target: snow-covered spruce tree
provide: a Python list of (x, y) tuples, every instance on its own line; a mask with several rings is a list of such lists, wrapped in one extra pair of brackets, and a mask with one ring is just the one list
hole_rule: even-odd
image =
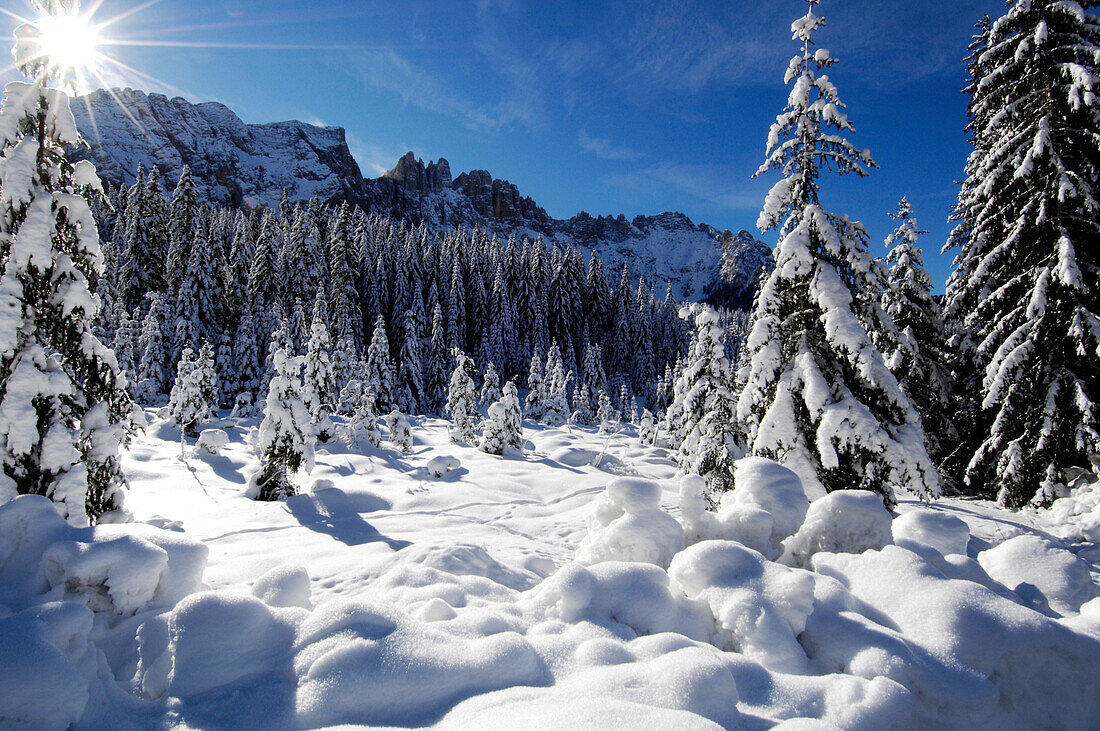
[(143, 320), (137, 348), (141, 352), (137, 375), (138, 381), (135, 393), (136, 401), (141, 404), (162, 404), (170, 382), (166, 366), (167, 351), (165, 345), (161, 320), (162, 301), (163, 296), (158, 293), (150, 297), (150, 307)]
[(399, 452), (407, 454), (412, 452), (413, 442), (409, 421), (406, 417), (400, 410), (393, 409), (386, 417), (390, 441)]
[[(981, 118), (976, 114), (975, 92), (988, 70), (983, 60), (988, 43), (991, 21), (986, 14), (976, 26), (978, 31), (973, 37), (967, 58), (968, 82), (964, 92), (969, 95), (967, 132), (973, 148), (965, 167), (967, 175), (960, 188), (958, 200), (948, 220), (955, 224), (942, 251), (957, 250), (952, 271), (948, 278), (944, 306), (944, 315), (949, 336), (948, 351), (952, 357), (952, 396), (957, 409), (952, 416), (956, 424), (969, 426), (960, 430), (959, 442), (941, 463), (941, 472), (952, 489), (978, 494), (992, 485), (966, 485), (966, 467), (982, 441), (980, 393), (983, 374), (976, 355), (976, 333), (969, 333), (965, 321), (975, 310), (978, 297), (982, 294), (982, 286), (969, 276), (968, 268), (978, 265), (979, 254), (990, 234), (989, 217), (981, 237), (976, 236), (975, 220), (985, 207), (984, 200), (991, 191), (984, 189), (976, 174), (991, 146), (985, 135), (986, 115), (994, 111), (984, 104)], [(983, 494), (991, 498), (991, 491)]]
[(980, 494), (996, 493), (999, 503), (1011, 507), (1051, 501), (1064, 481), (1066, 468), (1084, 466), (1100, 451), (1100, 365), (1100, 201), (1100, 104), (1094, 88), (1100, 75), (1100, 18), (1086, 11), (1096, 4), (1033, 0), (1010, 3), (1008, 12), (992, 24), (977, 64), (982, 76), (972, 85), (971, 124), (981, 154), (972, 158), (961, 206), (967, 210), (972, 228), (955, 262), (962, 276), (951, 280), (948, 309), (973, 345), (981, 382), (978, 398), (982, 440), (965, 471), (965, 480)]
[(506, 446), (522, 450), (521, 416), (517, 392), (514, 382), (510, 381), (506, 385), (501, 398), (489, 406), (486, 419), (482, 422), (482, 435), (478, 446), (480, 450), (489, 454), (503, 455)]
[(407, 413), (419, 413), (423, 406), (424, 386), (422, 348), (422, 337), (415, 309), (408, 309), (405, 314), (400, 356), (399, 355), (397, 398), (398, 406)]
[(569, 377), (565, 370), (559, 346), (555, 341), (551, 346), (547, 355), (546, 378), (546, 398), (542, 422), (550, 426), (559, 426), (567, 422), (570, 416), (567, 392)]
[[(381, 434), (378, 424), (378, 420), (373, 408), (373, 396), (367, 391), (358, 401), (351, 416), (347, 421), (343, 431), (344, 442), (353, 447), (365, 443), (377, 448), (381, 445)], [(359, 381), (349, 382), (349, 388), (352, 382), (359, 385)]]
[(819, 71), (835, 63), (826, 49), (813, 49), (812, 35), (825, 21), (814, 13), (819, 0), (808, 0), (809, 11), (792, 25), (793, 37), (802, 42), (802, 52), (791, 60), (785, 79), (793, 83), (786, 110), (776, 118), (769, 135), (767, 159), (756, 174), (778, 168), (783, 178), (770, 189), (757, 225), (764, 231), (779, 229), (776, 268), (767, 278), (757, 298), (752, 331), (744, 351), (737, 416), (751, 454), (774, 459), (796, 471), (811, 494), (850, 488), (878, 491), (887, 505), (893, 505), (895, 487), (928, 498), (939, 494), (939, 479), (926, 451), (920, 421), (868, 331), (891, 337), (895, 326), (878, 303), (885, 271), (868, 253), (865, 228), (846, 217), (828, 212), (820, 205), (818, 177), (823, 167), (864, 176), (872, 162), (868, 152), (856, 150), (841, 134), (853, 130), (832, 81)]
[(920, 415), (924, 429), (929, 454), (938, 466), (958, 443), (959, 435), (951, 417), (955, 411), (951, 397), (951, 381), (949, 357), (946, 351), (947, 338), (941, 308), (931, 294), (931, 280), (923, 265), (923, 255), (918, 243), (920, 232), (908, 201), (903, 198), (896, 213), (890, 215), (898, 222), (898, 226), (885, 242), (889, 250), (886, 260), (890, 265), (887, 287), (882, 296), (882, 304), (900, 332), (900, 343), (893, 353), (888, 353), (888, 363), (909, 399)]
[(541, 361), (537, 351), (531, 357), (528, 376), (528, 386), (529, 392), (525, 400), (524, 407), (527, 418), (536, 421), (541, 420), (545, 412), (546, 393)]
[(364, 387), (374, 395), (376, 412), (387, 412), (394, 407), (394, 371), (390, 353), (384, 318), (380, 314), (376, 321), (370, 345), (367, 354)]
[(624, 383), (620, 386), (619, 399), (619, 409), (623, 420), (628, 421), (632, 424), (637, 424), (638, 418), (637, 404), (628, 384)]
[(483, 378), (483, 384), (480, 393), (480, 403), (482, 408), (486, 408), (501, 398), (500, 381), (494, 363), (490, 361), (487, 365), (485, 371)]
[(190, 167), (185, 165), (174, 191), (169, 209), (169, 237), (166, 266), (168, 284), (170, 293), (174, 295), (178, 289), (181, 280), (187, 271), (196, 229), (196, 219), (199, 211), (198, 196)]
[(334, 434), (335, 428), (330, 417), (336, 395), (335, 390), (335, 379), (331, 359), (331, 344), (328, 329), (324, 322), (324, 312), (322, 307), (315, 307), (306, 353), (305, 368), (303, 379), (303, 397), (310, 414), (317, 438), (323, 443), (329, 441)]
[(639, 422), (638, 438), (642, 445), (653, 446), (656, 440), (657, 434), (657, 425), (653, 414), (646, 407), (642, 412)]
[(252, 402), (255, 402), (254, 395), (259, 388), (262, 376), (259, 365), (259, 354), (254, 326), (254, 320), (250, 312), (246, 309), (239, 322), (233, 344), (233, 355), (235, 380), (233, 386), (237, 396), (247, 394)]
[(169, 412), (173, 421), (189, 437), (198, 437), (200, 423), (212, 419), (217, 402), (218, 385), (214, 364), (213, 350), (208, 342), (204, 342), (197, 356), (188, 346), (183, 349), (177, 370), (177, 376), (173, 387), (169, 404)]
[(501, 401), (504, 405), (504, 411), (506, 430), (506, 443), (513, 448), (522, 452), (523, 447), (522, 424), (523, 415), (518, 395), (518, 390), (513, 378), (504, 385)]
[(670, 447), (676, 450), (676, 459), (685, 473), (698, 474), (708, 481), (708, 506), (716, 507), (721, 494), (732, 488), (733, 462), (745, 453), (740, 441), (734, 416), (735, 398), (732, 393), (733, 379), (723, 342), (725, 334), (716, 311), (705, 304), (683, 309), (684, 317), (694, 316), (694, 333), (690, 350), (674, 388), (674, 398), (666, 416)]
[(456, 347), (452, 352), (456, 362), (456, 366), (451, 376), (446, 406), (453, 423), (450, 431), (451, 441), (473, 444), (476, 439), (476, 430), (474, 422), (477, 411), (477, 394), (472, 376), (474, 365), (471, 359)]
[(617, 427), (619, 420), (620, 414), (614, 407), (606, 391), (600, 390), (598, 397), (598, 406), (596, 414), (596, 418), (599, 424), (599, 433), (604, 434), (612, 433)]
[[(48, 496), (68, 522), (80, 525), (97, 522), (104, 514), (122, 508), (126, 483), (119, 464), (119, 450), (134, 428), (134, 408), (113, 354), (91, 331), (101, 303), (88, 284), (102, 273), (100, 242), (87, 196), (103, 192), (92, 164), (68, 162), (65, 149), (83, 145), (65, 93), (47, 84), (68, 81), (71, 71), (43, 54), (39, 30), (31, 23), (16, 28), (15, 64), (32, 81), (7, 83), (0, 118), (0, 361), (0, 504), (22, 493)], [(43, 14), (64, 10), (53, 3), (34, 3)]]
[(433, 319), (431, 339), (429, 345), (425, 370), (425, 398), (424, 409), (427, 414), (441, 415), (445, 409), (448, 380), (447, 366), (448, 354), (446, 343), (446, 332), (441, 307), (437, 304), (433, 309)]
[(260, 468), (250, 479), (249, 493), (253, 498), (264, 501), (274, 501), (297, 494), (297, 488), (290, 480), (288, 472), (311, 472), (314, 462), (314, 434), (309, 413), (302, 399), (301, 369), (304, 358), (289, 356), (284, 348), (278, 348), (273, 357), (274, 373), (270, 383), (259, 434)]

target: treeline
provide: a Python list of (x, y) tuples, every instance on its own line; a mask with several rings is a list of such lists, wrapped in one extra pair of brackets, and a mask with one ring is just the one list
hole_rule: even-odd
[(103, 304), (96, 326), (99, 337), (112, 347), (139, 403), (163, 404), (174, 387), (184, 353), (212, 352), (218, 387), (217, 401), (225, 408), (263, 398), (273, 371), (272, 355), (278, 347), (304, 355), (314, 320), (322, 321), (330, 333), (337, 391), (366, 370), (371, 345), (385, 347), (393, 370), (392, 403), (377, 403), (380, 413), (397, 406), (407, 413), (442, 414), (446, 382), (437, 375), (451, 372), (455, 347), (474, 358), (480, 372), (492, 365), (504, 381), (519, 375), (523, 386), (532, 354), (544, 359), (552, 344), (558, 344), (564, 366), (577, 384), (598, 378), (617, 399), (624, 389), (657, 407), (658, 381), (671, 379), (672, 367), (686, 346), (686, 328), (670, 289), (655, 293), (645, 280), (633, 280), (627, 270), (609, 274), (598, 257), (528, 238), (502, 241), (479, 230), (434, 233), (345, 205), (293, 204), (285, 199), (278, 210), (232, 210), (207, 206), (199, 198), (190, 172), (185, 168), (170, 198), (164, 193), (158, 171), (139, 171), (134, 185), (111, 192), (95, 210), (103, 245), (104, 271), (95, 286)]

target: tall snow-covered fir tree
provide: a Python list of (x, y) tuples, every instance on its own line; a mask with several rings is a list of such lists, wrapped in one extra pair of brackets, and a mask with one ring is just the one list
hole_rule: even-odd
[(545, 398), (542, 421), (549, 426), (559, 426), (567, 422), (570, 415), (567, 391), (570, 378), (564, 367), (560, 348), (557, 343), (553, 342), (548, 352), (545, 374)]
[(979, 382), (973, 412), (980, 414), (981, 442), (965, 470), (965, 479), (976, 493), (995, 494), (1001, 504), (1012, 507), (1053, 500), (1068, 468), (1085, 466), (1100, 450), (1100, 365), (1100, 201), (1100, 104), (1094, 91), (1100, 71), (1100, 18), (1087, 11), (1096, 4), (1048, 0), (1018, 0), (979, 37), (971, 63), (970, 131), (976, 147), (959, 202), (960, 227), (952, 241), (959, 249), (948, 293), (948, 313), (971, 345)]
[(920, 420), (871, 337), (894, 336), (894, 325), (878, 303), (885, 272), (869, 253), (863, 225), (823, 209), (819, 201), (819, 177), (823, 168), (835, 168), (838, 173), (864, 176), (873, 162), (868, 152), (856, 149), (842, 135), (853, 130), (834, 85), (823, 71), (835, 62), (826, 49), (814, 49), (813, 35), (825, 22), (815, 12), (819, 0), (808, 0), (808, 12), (792, 24), (793, 37), (802, 43), (802, 51), (791, 60), (784, 79), (792, 85), (787, 106), (770, 129), (766, 160), (757, 175), (777, 168), (783, 176), (769, 191), (758, 224), (762, 231), (778, 228), (780, 239), (775, 255), (776, 265), (759, 294), (739, 377), (741, 391), (736, 411), (751, 454), (777, 460), (797, 472), (811, 493), (858, 487), (880, 493), (887, 505), (893, 505), (896, 487), (927, 498), (939, 494), (939, 479), (925, 448)]
[(323, 296), (319, 295), (316, 300), (310, 334), (307, 344), (305, 366), (303, 378), (303, 397), (312, 420), (317, 437), (322, 442), (327, 442), (335, 434), (335, 428), (330, 417), (336, 397), (335, 377), (331, 360), (331, 341), (327, 327), (324, 322), (325, 316)]
[(218, 395), (218, 384), (214, 364), (213, 350), (209, 342), (204, 342), (196, 355), (188, 346), (183, 349), (177, 370), (177, 376), (173, 387), (169, 404), (169, 411), (172, 419), (183, 431), (186, 435), (193, 438), (198, 436), (201, 423), (210, 419), (214, 416)]
[(947, 338), (942, 310), (931, 294), (931, 279), (924, 267), (923, 254), (918, 243), (921, 233), (909, 202), (903, 197), (897, 211), (890, 215), (899, 223), (894, 231), (884, 241), (889, 250), (886, 260), (890, 267), (887, 284), (882, 297), (882, 304), (900, 332), (899, 347), (892, 353), (887, 353), (888, 363), (911, 402), (921, 416), (929, 454), (937, 465), (942, 464), (959, 443), (959, 434), (953, 419), (956, 410), (952, 399), (951, 364), (946, 348)]
[(446, 406), (453, 423), (451, 430), (451, 441), (473, 444), (476, 438), (475, 420), (477, 413), (477, 400), (478, 396), (473, 378), (475, 371), (473, 361), (460, 350), (455, 347), (453, 354), (456, 364), (451, 376)]
[(528, 394), (525, 400), (524, 406), (525, 416), (534, 421), (540, 420), (545, 412), (546, 393), (541, 360), (537, 351), (532, 354), (530, 362), (527, 382), (528, 388)]
[(448, 379), (447, 367), (448, 355), (446, 343), (446, 331), (441, 306), (436, 304), (433, 309), (432, 329), (425, 366), (425, 400), (423, 407), (426, 413), (438, 415), (443, 414), (445, 408)]
[[(101, 303), (89, 284), (102, 274), (101, 241), (86, 197), (103, 192), (94, 168), (89, 162), (69, 163), (65, 150), (83, 145), (66, 94), (49, 83), (68, 83), (72, 69), (61, 67), (43, 53), (39, 29), (32, 23), (16, 28), (15, 64), (32, 81), (7, 83), (0, 119), (0, 351), (0, 504), (22, 493), (48, 496), (68, 522), (85, 525), (123, 507), (125, 483), (118, 452), (134, 427), (134, 408), (114, 355), (91, 331)], [(67, 3), (33, 3), (43, 15), (68, 11)]]
[(383, 316), (379, 315), (376, 321), (371, 341), (367, 354), (364, 387), (374, 395), (376, 413), (389, 412), (395, 405), (394, 382), (394, 371), (390, 354), (390, 350)]
[(697, 474), (707, 479), (708, 489), (707, 497), (710, 507), (716, 507), (722, 493), (733, 487), (733, 462), (744, 454), (744, 448), (738, 441), (731, 367), (726, 355), (723, 340), (725, 334), (719, 323), (719, 313), (706, 305), (697, 305), (690, 311), (685, 307), (684, 317), (693, 316), (695, 333), (684, 367), (673, 388), (674, 398), (666, 413), (666, 428), (669, 434), (669, 447), (676, 450), (675, 456), (684, 473)]
[(250, 479), (249, 494), (257, 500), (274, 501), (297, 494), (297, 489), (287, 473), (303, 471), (308, 474), (313, 469), (315, 438), (308, 409), (302, 399), (301, 375), (303, 356), (289, 356), (284, 348), (280, 348), (273, 354), (274, 374), (271, 378), (259, 434), (260, 468)]

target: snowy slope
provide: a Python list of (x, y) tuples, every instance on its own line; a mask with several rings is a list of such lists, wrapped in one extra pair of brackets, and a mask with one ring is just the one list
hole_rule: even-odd
[[(834, 513), (822, 502), (795, 511), (797, 497), (775, 468), (757, 460), (739, 468), (741, 498), (704, 526), (686, 506), (666, 451), (639, 446), (631, 431), (607, 438), (585, 429), (527, 428), (528, 453), (500, 458), (448, 443), (444, 421), (414, 421), (414, 452), (322, 448), (306, 493), (282, 503), (256, 504), (240, 494), (254, 467), (254, 422), (224, 421), (231, 442), (220, 456), (180, 451), (178, 431), (156, 419), (124, 458), (134, 484), (128, 503), (140, 523), (80, 530), (64, 527), (41, 498), (21, 498), (0, 508), (0, 727), (21, 721), (48, 727), (317, 727), (341, 724), (498, 728), (759, 728), (800, 717), (843, 728), (1088, 728), (1100, 712), (1100, 606), (1094, 545), (1059, 543), (1038, 514), (1008, 514), (989, 504), (946, 500), (929, 507), (905, 500), (893, 521), (872, 498), (863, 509)], [(819, 546), (807, 570), (777, 563), (729, 538), (765, 543), (797, 530), (799, 546)], [(427, 462), (442, 455), (457, 457), (459, 468), (441, 478), (432, 477)], [(676, 517), (692, 526), (681, 536)]]
[(735, 238), (753, 253), (746, 258), (745, 273), (731, 285), (718, 281), (719, 231), (679, 213), (634, 217), (592, 216), (584, 212), (565, 220), (554, 219), (509, 181), (497, 179), (485, 170), (472, 170), (453, 177), (446, 159), (425, 163), (409, 152), (389, 172), (376, 179), (364, 178), (347, 145), (344, 130), (291, 121), (260, 125), (246, 124), (229, 109), (218, 103), (191, 104), (187, 100), (127, 89), (110, 92), (100, 90), (76, 100), (72, 106), (80, 130), (92, 147), (81, 154), (95, 162), (102, 177), (116, 183), (131, 183), (139, 164), (160, 169), (167, 189), (173, 187), (184, 165), (190, 165), (200, 192), (217, 205), (276, 207), (285, 191), (292, 200), (350, 201), (370, 211), (442, 231), (458, 227), (486, 229), (504, 239), (511, 235), (541, 236), (562, 246), (576, 246), (588, 253), (595, 250), (615, 275), (624, 263), (635, 277), (644, 275), (660, 296), (670, 283), (677, 298), (745, 306), (751, 303), (761, 265), (771, 266), (770, 249), (743, 230)]

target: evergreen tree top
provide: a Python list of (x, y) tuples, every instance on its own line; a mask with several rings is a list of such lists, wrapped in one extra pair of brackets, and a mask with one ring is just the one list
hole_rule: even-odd
[(876, 166), (868, 150), (859, 150), (840, 135), (844, 132), (853, 132), (854, 128), (845, 113), (837, 89), (826, 74), (818, 73), (837, 62), (825, 48), (814, 49), (813, 33), (825, 24), (824, 19), (813, 12), (819, 0), (807, 0), (809, 8), (806, 14), (791, 25), (793, 38), (802, 42), (802, 52), (791, 59), (785, 77), (785, 83), (792, 84), (786, 107), (771, 127), (766, 148), (766, 159), (753, 177), (778, 168), (784, 176), (769, 192), (757, 224), (763, 232), (780, 226), (784, 234), (795, 227), (805, 207), (819, 203), (819, 187), (816, 180), (822, 168), (835, 168), (841, 174), (853, 173), (861, 177), (868, 174), (868, 168)]

